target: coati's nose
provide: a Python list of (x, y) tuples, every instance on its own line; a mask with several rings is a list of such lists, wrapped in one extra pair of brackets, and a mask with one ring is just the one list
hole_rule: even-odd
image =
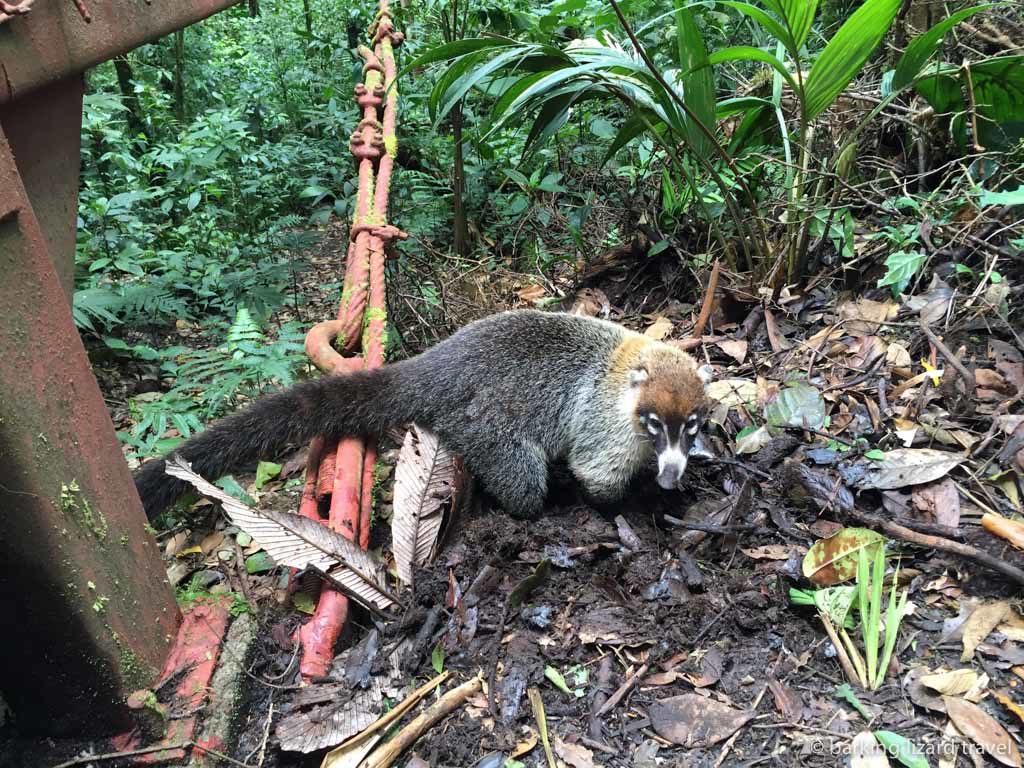
[(658, 456), (659, 471), (657, 477), (657, 484), (665, 490), (673, 490), (677, 489), (687, 466), (687, 458), (677, 447), (663, 451)]

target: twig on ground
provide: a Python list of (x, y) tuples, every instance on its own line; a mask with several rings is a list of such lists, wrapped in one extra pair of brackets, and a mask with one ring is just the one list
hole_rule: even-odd
[(975, 385), (975, 378), (954, 353), (936, 335), (922, 317), (920, 325), (925, 335), (938, 352), (948, 361), (963, 379), (965, 383), (967, 393), (973, 392)]
[(608, 698), (608, 687), (610, 682), (612, 669), (612, 658), (611, 654), (606, 654), (601, 660), (597, 675), (595, 692), (589, 717), (588, 732), (592, 741), (599, 742), (603, 739), (602, 727), (599, 717), (599, 712)]
[[(450, 677), (450, 671), (444, 671), (408, 695), (403, 701), (383, 715), (376, 721), (335, 748), (334, 752), (345, 749), (375, 733), (388, 727), (397, 720), (404, 716), (409, 710)], [(450, 691), (431, 707), (435, 707), (448, 696), (459, 688)], [(417, 718), (422, 717), (430, 711), (429, 709)], [(474, 678), (478, 683), (480, 678)]]
[(613, 709), (632, 688), (641, 676), (645, 674), (649, 668), (649, 664), (644, 663), (627, 678), (612, 695), (601, 707), (596, 714), (597, 718), (603, 716)]
[(936, 536), (920, 533), (888, 520), (883, 519), (853, 509), (849, 514), (863, 524), (882, 531), (888, 535), (921, 546), (947, 552), (971, 559), (1005, 576), (1018, 584), (1024, 586), (1024, 571), (984, 551), (969, 545)]
[(716, 260), (713, 266), (699, 315), (691, 333), (691, 338), (699, 339), (703, 334), (704, 329), (711, 316), (714, 304), (714, 298), (717, 288), (720, 270), (720, 261)]
[(365, 768), (388, 768), (399, 758), (401, 754), (433, 726), (464, 703), (472, 695), (479, 691), (482, 684), (482, 678), (478, 675), (461, 685), (447, 692), (438, 700), (404, 727), (378, 749), (369, 755), (363, 763)]

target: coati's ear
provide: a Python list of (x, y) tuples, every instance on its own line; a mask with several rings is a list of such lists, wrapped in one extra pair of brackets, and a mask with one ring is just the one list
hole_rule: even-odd
[(630, 370), (628, 374), (628, 380), (631, 387), (636, 387), (648, 380), (649, 374), (646, 368), (638, 367)]
[(697, 373), (702, 382), (706, 385), (712, 381), (714, 377), (714, 370), (712, 366), (708, 365), (702, 365), (697, 369)]

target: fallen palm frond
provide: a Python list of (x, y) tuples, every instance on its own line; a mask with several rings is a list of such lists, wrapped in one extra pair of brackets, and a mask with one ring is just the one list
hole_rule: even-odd
[(446, 502), (455, 497), (459, 474), (458, 457), (443, 446), (436, 435), (427, 429), (414, 425), (406, 434), (395, 471), (394, 510), (392, 521), (392, 541), (398, 576), (404, 584), (413, 584), (413, 567), (428, 563), (432, 557), (441, 527)]
[(196, 474), (184, 459), (176, 457), (167, 462), (167, 473), (192, 484), (199, 492), (220, 502), (231, 521), (257, 541), (277, 564), (300, 569), (313, 568), (324, 572), (353, 598), (375, 609), (382, 610), (397, 604), (399, 600), (388, 591), (381, 575), (383, 565), (372, 555), (340, 534), (317, 522), (296, 514), (268, 510), (256, 511), (234, 498)]

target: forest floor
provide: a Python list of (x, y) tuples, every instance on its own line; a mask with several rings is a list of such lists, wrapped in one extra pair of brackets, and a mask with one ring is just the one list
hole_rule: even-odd
[[(642, 482), (618, 510), (593, 510), (577, 500), (570, 484), (555, 492), (546, 514), (533, 522), (514, 519), (479, 498), (450, 519), (436, 560), (416, 570), (401, 613), (385, 621), (355, 608), (328, 678), (299, 688), (293, 633), (313, 604), (304, 591), (291, 591), (281, 570), (232, 563), (239, 545), (249, 564), (260, 548), (209, 505), (199, 506), (188, 522), (160, 535), (172, 581), (186, 599), (229, 590), (244, 592), (261, 625), (232, 758), (246, 765), (319, 766), (325, 751), (352, 735), (352, 711), (367, 690), (377, 693), (378, 715), (443, 670), (451, 675), (444, 690), (482, 674), (485, 684), (415, 743), (400, 765), (501, 766), (510, 758), (526, 766), (833, 766), (865, 747), (864, 732), (895, 734), (921, 751), (892, 758), (892, 765), (1020, 765), (1017, 749), (1024, 727), (1024, 622), (1011, 569), (1024, 569), (1024, 554), (980, 524), (983, 514), (1020, 515), (1019, 476), (1024, 470), (1024, 345), (1017, 330), (1000, 316), (998, 292), (980, 292), (972, 299), (937, 278), (898, 301), (879, 290), (854, 299), (827, 278), (764, 311), (749, 292), (721, 275), (699, 343), (689, 337), (703, 295), (670, 259), (648, 261), (643, 270), (626, 258), (605, 265), (564, 302), (582, 313), (603, 313), (658, 338), (677, 341), (715, 366), (718, 405), (707, 428), (707, 459), (692, 462), (682, 493), (653, 492)], [(889, 539), (890, 569), (910, 598), (885, 682), (874, 691), (851, 685), (815, 607), (791, 602), (790, 588), (811, 589), (804, 559), (814, 545), (840, 570), (876, 544), (862, 529), (877, 528)], [(333, 316), (336, 293), (317, 289), (337, 282), (335, 253), (345, 244), (339, 228), (314, 249), (301, 289), (311, 297), (302, 312), (306, 323)], [(286, 461), (280, 477), (256, 491), (249, 476), (237, 478), (263, 508), (297, 509), (302, 453)], [(384, 449), (372, 547), (390, 553), (391, 484), (398, 443)], [(510, 280), (506, 306), (542, 302), (549, 289)], [(111, 400), (121, 399), (137, 372), (108, 369), (99, 376)], [(818, 586), (833, 584), (828, 569), (811, 569)]]

